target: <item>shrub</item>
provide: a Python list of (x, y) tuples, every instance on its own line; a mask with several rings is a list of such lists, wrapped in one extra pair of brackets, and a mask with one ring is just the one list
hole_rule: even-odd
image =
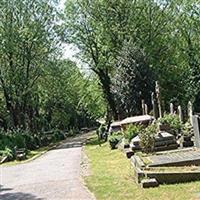
[(190, 122), (191, 121), (187, 121), (184, 125), (183, 123), (182, 131), (184, 136), (188, 136), (192, 134), (193, 134), (193, 128)]
[(37, 143), (37, 141), (36, 141), (34, 136), (30, 134), (24, 134), (22, 135), (25, 141), (25, 146), (26, 144), (27, 149), (32, 150), (33, 150), (37, 149), (39, 145)]
[(152, 124), (147, 127), (148, 128), (142, 129), (142, 130), (140, 134), (139, 133), (140, 141), (140, 145), (142, 149), (145, 153), (148, 153), (153, 151), (155, 139), (155, 135), (157, 131), (157, 127), (156, 124)]
[(110, 136), (109, 137), (109, 142), (111, 149), (115, 149), (117, 144), (121, 141), (123, 137), (122, 134), (114, 134)]
[(76, 131), (74, 129), (70, 129), (68, 133), (69, 138), (71, 136), (75, 136), (76, 135)]
[(128, 140), (129, 143), (133, 138), (139, 134), (142, 129), (142, 126), (138, 125), (129, 125), (128, 127), (124, 132), (124, 138)]
[(13, 148), (14, 148), (14, 145), (12, 140), (10, 136), (6, 135), (3, 135), (2, 139), (0, 141), (0, 150), (4, 150), (6, 147)]
[(12, 137), (12, 139), (14, 146), (17, 146), (17, 148), (25, 148), (26, 146), (25, 142), (25, 138), (20, 134), (14, 134)]
[(161, 124), (165, 124), (169, 126), (171, 130), (171, 133), (175, 135), (177, 135), (181, 130), (183, 126), (183, 125), (180, 121), (177, 115), (169, 114), (165, 114), (163, 118), (162, 116), (161, 120), (160, 118), (159, 121)]
[(63, 140), (66, 138), (64, 133), (63, 132), (59, 130), (55, 130), (54, 136), (55, 134), (58, 141)]
[(5, 150), (1, 150), (0, 152), (0, 156), (3, 157), (7, 157), (8, 162), (9, 161), (14, 159), (14, 155), (12, 150), (10, 148), (6, 147)]

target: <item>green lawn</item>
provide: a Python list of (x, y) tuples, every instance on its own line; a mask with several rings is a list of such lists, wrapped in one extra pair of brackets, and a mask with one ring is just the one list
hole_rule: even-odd
[(96, 137), (93, 137), (90, 143), (86, 145), (85, 150), (89, 158), (91, 174), (90, 176), (85, 178), (86, 183), (91, 192), (93, 192), (97, 199), (98, 200), (193, 200), (200, 199), (200, 182), (195, 182), (183, 184), (169, 185), (160, 185), (158, 188), (142, 189), (134, 182), (134, 176), (132, 168), (131, 170), (130, 160), (126, 159), (122, 152), (118, 150), (110, 150), (108, 144), (103, 144), (99, 147), (97, 140), (96, 142)]

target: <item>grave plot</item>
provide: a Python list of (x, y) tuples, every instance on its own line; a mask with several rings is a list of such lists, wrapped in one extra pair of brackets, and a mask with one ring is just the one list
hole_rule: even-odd
[[(138, 154), (131, 157), (131, 163), (134, 169), (136, 177), (136, 182), (143, 185), (142, 182), (143, 179), (156, 179), (157, 183), (159, 183), (154, 185), (162, 184), (166, 184), (179, 183), (193, 181), (200, 180), (200, 149), (196, 148), (188, 148), (190, 149), (185, 149), (168, 151), (160, 152), (153, 155)], [(147, 185), (149, 184), (144, 184)]]

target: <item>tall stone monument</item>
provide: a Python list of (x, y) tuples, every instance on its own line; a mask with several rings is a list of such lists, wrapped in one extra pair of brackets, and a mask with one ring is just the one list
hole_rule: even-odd
[(157, 102), (158, 104), (159, 118), (162, 118), (162, 112), (161, 99), (160, 88), (158, 83), (156, 80), (156, 89), (155, 87), (156, 92)]

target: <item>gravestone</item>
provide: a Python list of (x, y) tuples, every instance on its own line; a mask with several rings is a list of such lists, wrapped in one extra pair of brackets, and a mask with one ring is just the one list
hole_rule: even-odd
[(142, 105), (142, 115), (145, 115), (145, 103), (143, 99), (141, 103)]
[(145, 110), (144, 108), (145, 112), (145, 115), (148, 115), (148, 107), (146, 103), (144, 106)]
[(192, 126), (193, 121), (193, 117), (192, 119), (193, 113), (193, 106), (190, 100), (188, 103), (188, 116), (191, 124)]
[(192, 118), (192, 123), (194, 131), (195, 141), (195, 146), (198, 148), (200, 148), (200, 134), (199, 129), (200, 131), (199, 126), (199, 116), (197, 115), (193, 115)]
[(162, 118), (162, 110), (161, 101), (160, 88), (158, 83), (156, 80), (156, 89), (155, 87), (156, 92), (157, 102), (158, 104), (159, 118)]
[(170, 114), (174, 114), (174, 108), (173, 103), (170, 103)]
[[(176, 149), (178, 148), (178, 145), (176, 141), (175, 136), (169, 133), (165, 132), (160, 132), (155, 135), (154, 151), (162, 151)], [(138, 135), (132, 139), (130, 143), (130, 146), (133, 151), (137, 150), (141, 150), (140, 141), (141, 141)]]
[(156, 108), (155, 96), (153, 92), (151, 94), (151, 99), (153, 110), (153, 115), (156, 120), (158, 117), (158, 116)]
[(180, 105), (178, 107), (178, 113), (180, 122), (184, 121), (183, 120), (183, 118), (182, 109)]

